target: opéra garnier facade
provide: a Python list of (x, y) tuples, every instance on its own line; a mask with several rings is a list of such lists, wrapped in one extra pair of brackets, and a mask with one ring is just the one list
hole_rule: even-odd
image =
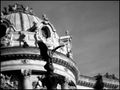
[[(17, 3), (13, 5), (9, 5), (8, 7), (4, 7), (2, 12), (1, 13), (1, 27), (0, 25), (1, 30), (0, 37), (1, 41), (0, 45), (1, 49), (0, 48), (1, 54), (1, 58), (0, 56), (1, 64), (1, 89), (45, 89), (49, 87), (50, 85), (54, 87), (50, 87), (50, 88), (63, 89), (73, 89), (77, 88), (77, 84), (79, 73), (79, 71), (75, 63), (72, 59), (71, 41), (72, 39), (67, 30), (65, 34), (66, 35), (59, 37), (58, 35), (55, 28), (54, 27), (49, 21), (46, 15), (42, 15), (41, 19), (36, 16), (33, 11), (32, 8), (26, 7)], [(44, 50), (44, 48), (40, 48), (39, 44), (38, 46), (38, 41), (42, 42), (46, 45), (48, 49), (47, 54), (50, 55), (51, 51), (58, 47), (54, 52), (51, 57), (51, 62), (50, 64), (48, 59), (48, 62), (48, 69), (44, 68), (47, 63), (42, 57), (41, 49), (42, 50)], [(54, 66), (51, 74), (47, 77), (47, 73), (51, 67), (50, 65)]]

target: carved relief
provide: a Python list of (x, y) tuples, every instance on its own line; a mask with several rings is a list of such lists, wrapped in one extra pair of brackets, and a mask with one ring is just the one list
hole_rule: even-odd
[(10, 45), (10, 40), (11, 42), (10, 37), (6, 36), (4, 37), (2, 37), (1, 40), (1, 46), (5, 46), (5, 47)]
[(33, 89), (46, 89), (46, 87), (43, 87), (42, 83), (43, 75), (39, 75), (38, 77), (37, 75), (37, 80), (32, 82)]
[(1, 25), (0, 26), (2, 31), (0, 35), (1, 45), (2, 46), (10, 46), (11, 38), (11, 32), (14, 32), (13, 28), (12, 30), (13, 26), (10, 21), (6, 19), (2, 19), (1, 21)]
[(18, 89), (18, 80), (16, 80), (14, 76), (9, 76), (1, 74), (0, 76), (1, 78), (1, 88), (4, 89)]

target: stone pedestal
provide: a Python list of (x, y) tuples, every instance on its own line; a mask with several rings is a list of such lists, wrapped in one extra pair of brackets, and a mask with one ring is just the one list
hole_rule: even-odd
[(32, 85), (31, 76), (31, 70), (21, 70), (21, 72), (23, 76), (23, 89), (33, 89)]
[(26, 89), (33, 89), (31, 79), (30, 81), (30, 76), (24, 76), (23, 79), (23, 88)]

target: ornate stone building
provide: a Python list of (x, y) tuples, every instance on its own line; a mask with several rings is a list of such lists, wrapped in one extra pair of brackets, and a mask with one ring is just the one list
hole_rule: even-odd
[(54, 68), (54, 74), (61, 77), (58, 84), (57, 83), (57, 88), (76, 88), (77, 86), (77, 82), (79, 74), (78, 68), (77, 68), (75, 63), (72, 59), (71, 44), (71, 36), (67, 34), (65, 36), (59, 37), (54, 27), (48, 20), (45, 15), (42, 15), (42, 19), (41, 19), (34, 15), (34, 13), (32, 9), (27, 7), (26, 8), (22, 5), (16, 3), (15, 5), (10, 5), (1, 12), (1, 26), (0, 26), (2, 31), (0, 35), (1, 41), (1, 60), (1, 88), (26, 89), (46, 88), (42, 81), (43, 80), (45, 76), (46, 70), (44, 66), (46, 63), (46, 61), (42, 59), (40, 51), (38, 45), (37, 41), (42, 41), (48, 47), (49, 51), (48, 54), (52, 50), (61, 45), (63, 45), (63, 46), (57, 49), (54, 53), (52, 57), (53, 64)]
[[(93, 88), (93, 86), (96, 80), (93, 78), (85, 76), (80, 76), (79, 71), (72, 57), (71, 43), (71, 39), (72, 39), (68, 32), (67, 31), (65, 36), (63, 36), (59, 37), (53, 25), (49, 22), (48, 18), (46, 18), (46, 15), (42, 15), (41, 19), (36, 16), (33, 11), (32, 8), (26, 7), (17, 3), (13, 5), (9, 5), (8, 7), (4, 7), (4, 9), (1, 13), (1, 23), (0, 27), (1, 29), (0, 38), (1, 42), (0, 44), (1, 50), (0, 48), (1, 54), (0, 58), (1, 62), (1, 89), (43, 89), (47, 88), (46, 83), (44, 86), (43, 80), (46, 76), (45, 77), (46, 69), (43, 67), (46, 65), (46, 61), (42, 58), (38, 44), (38, 41), (42, 41), (47, 47), (49, 49), (48, 52), (49, 56), (51, 52), (51, 51), (58, 47), (56, 51), (53, 53), (52, 58), (52, 63), (54, 67), (54, 75), (61, 78), (54, 78), (55, 80), (51, 79), (53, 80), (51, 82), (55, 81), (56, 85), (57, 85), (57, 89), (75, 89), (84, 87)], [(115, 81), (113, 86), (109, 87), (112, 88), (117, 88), (118, 86), (118, 81)], [(105, 86), (109, 88), (108, 84)], [(113, 82), (109, 82), (107, 83), (111, 83)]]

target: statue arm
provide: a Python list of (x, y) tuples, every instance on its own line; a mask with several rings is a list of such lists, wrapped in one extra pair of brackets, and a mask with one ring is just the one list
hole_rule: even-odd
[(64, 46), (65, 45), (61, 45), (59, 46), (58, 46), (52, 50), (53, 53), (58, 49)]

